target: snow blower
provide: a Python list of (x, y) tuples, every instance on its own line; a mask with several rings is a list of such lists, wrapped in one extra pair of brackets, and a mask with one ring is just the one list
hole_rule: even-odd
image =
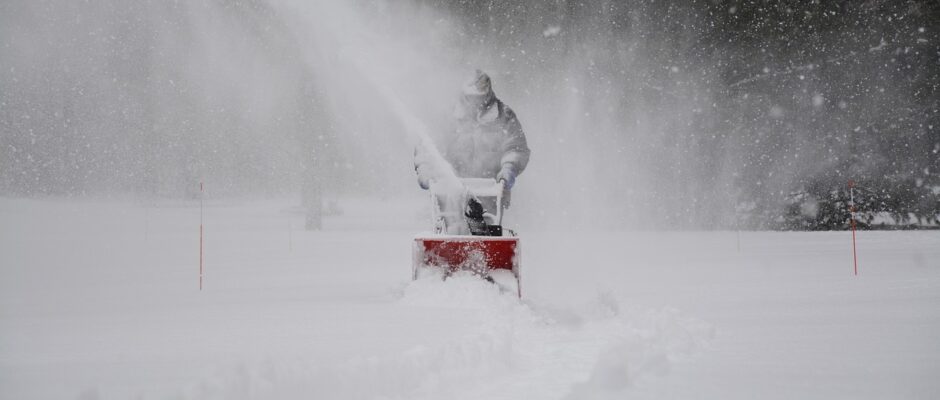
[[(460, 180), (463, 186), (459, 192), (438, 190), (433, 185), (430, 190), (433, 230), (431, 234), (416, 236), (414, 243), (412, 280), (417, 280), (421, 273), (429, 269), (439, 269), (444, 279), (459, 271), (468, 271), (509, 291), (515, 292), (521, 299), (521, 257), (519, 239), (513, 231), (502, 227), (504, 184), (491, 179), (472, 178)], [(485, 210), (495, 210), (494, 214)]]

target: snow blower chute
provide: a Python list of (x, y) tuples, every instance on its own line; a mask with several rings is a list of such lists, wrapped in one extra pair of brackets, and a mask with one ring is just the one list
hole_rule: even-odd
[[(459, 194), (447, 193), (431, 188), (431, 215), (434, 226), (431, 234), (417, 236), (414, 242), (413, 265), (413, 279), (417, 279), (424, 270), (433, 268), (441, 271), (444, 279), (458, 271), (468, 271), (515, 293), (521, 298), (521, 256), (519, 239), (512, 230), (502, 228), (504, 183), (488, 179), (461, 179), (463, 187)], [(495, 210), (494, 214), (485, 210)]]

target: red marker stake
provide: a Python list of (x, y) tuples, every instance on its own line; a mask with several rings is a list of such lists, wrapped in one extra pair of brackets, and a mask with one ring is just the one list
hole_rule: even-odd
[(201, 292), (203, 285), (203, 207), (204, 191), (203, 186), (203, 182), (200, 182), (200, 223), (199, 232), (200, 236), (199, 249), (199, 289)]
[(850, 205), (851, 225), (852, 231), (853, 253), (854, 275), (858, 275), (857, 263), (856, 240), (856, 227), (855, 214), (854, 191), (854, 181), (850, 180), (849, 182), (850, 194)]

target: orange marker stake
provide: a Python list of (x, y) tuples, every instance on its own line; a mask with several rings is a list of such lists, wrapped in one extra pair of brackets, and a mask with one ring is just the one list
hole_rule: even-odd
[(203, 270), (204, 272), (203, 263), (203, 214), (204, 204), (204, 187), (203, 182), (200, 182), (200, 221), (199, 232), (200, 236), (199, 249), (199, 290), (201, 291), (203, 287)]
[(857, 276), (858, 274), (857, 262), (856, 241), (856, 220), (855, 215), (854, 190), (854, 181), (850, 180), (848, 184), (850, 191), (850, 207), (851, 223), (852, 233), (853, 253), (854, 275)]

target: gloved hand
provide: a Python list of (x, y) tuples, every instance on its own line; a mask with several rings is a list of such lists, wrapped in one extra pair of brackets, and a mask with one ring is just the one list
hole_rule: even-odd
[(418, 173), (417, 179), (419, 187), (424, 190), (428, 190), (430, 186), (430, 178), (429, 180), (426, 176), (419, 174)]
[(430, 172), (428, 167), (424, 166), (416, 167), (417, 181), (421, 189), (428, 190), (430, 186), (432, 174)]
[(496, 181), (505, 181), (505, 189), (508, 190), (512, 188), (514, 184), (516, 176), (515, 169), (509, 164), (504, 164), (499, 172), (496, 176)]

